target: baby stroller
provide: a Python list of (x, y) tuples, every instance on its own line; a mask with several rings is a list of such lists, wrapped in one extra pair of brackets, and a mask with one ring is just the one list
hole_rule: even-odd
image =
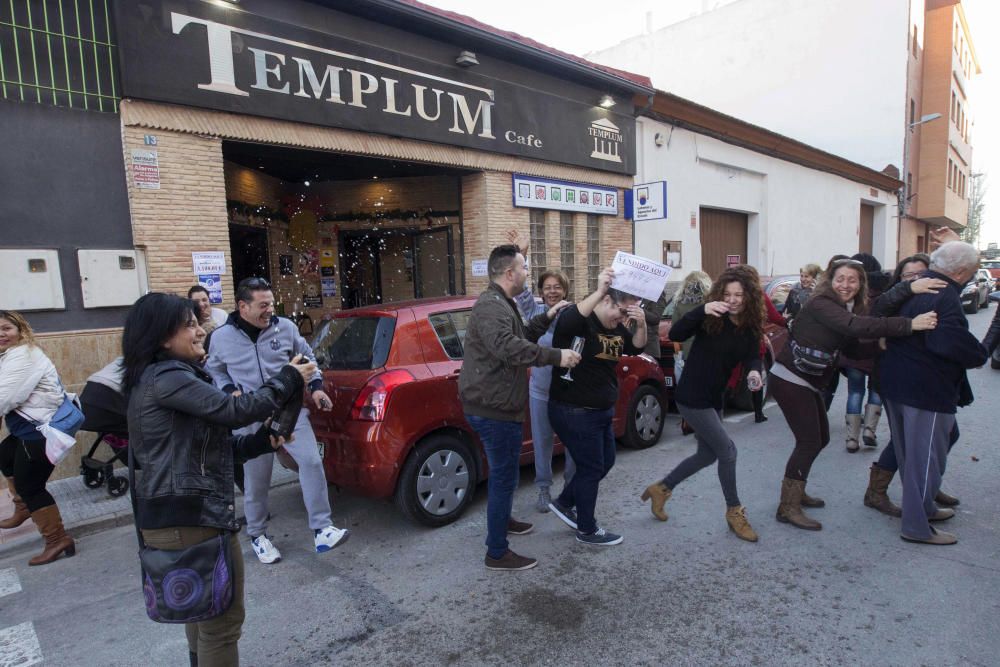
[[(113, 473), (114, 462), (119, 461), (127, 465), (128, 430), (127, 419), (127, 405), (121, 390), (122, 372), (120, 357), (89, 377), (80, 396), (85, 419), (80, 429), (96, 433), (97, 437), (86, 456), (82, 458), (80, 472), (87, 487), (93, 489), (99, 488), (106, 483), (108, 494), (115, 498), (126, 493), (129, 487), (128, 479)], [(113, 452), (111, 458), (103, 461), (95, 457), (96, 451), (102, 442), (107, 443)]]

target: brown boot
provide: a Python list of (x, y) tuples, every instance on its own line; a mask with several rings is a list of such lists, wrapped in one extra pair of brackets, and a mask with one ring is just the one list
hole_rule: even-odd
[(817, 531), (822, 529), (822, 524), (812, 519), (802, 512), (801, 505), (802, 494), (805, 487), (805, 481), (784, 478), (782, 482), (780, 503), (775, 517), (779, 522), (788, 523), (801, 529)]
[(901, 509), (889, 499), (887, 490), (895, 473), (882, 469), (873, 463), (870, 469), (870, 481), (864, 496), (864, 505), (873, 508), (886, 515), (898, 518), (902, 516)]
[(822, 499), (817, 497), (813, 497), (807, 494), (804, 486), (801, 501), (801, 506), (812, 508), (821, 508), (825, 507), (825, 501)]
[(960, 504), (960, 500), (956, 497), (950, 495), (940, 490), (936, 495), (935, 502), (939, 505), (950, 507), (958, 506)]
[(28, 561), (30, 566), (44, 565), (54, 561), (64, 553), (68, 557), (75, 555), (75, 544), (73, 539), (66, 534), (58, 507), (53, 504), (31, 513), (31, 517), (45, 540), (45, 547), (42, 552)]
[(6, 519), (0, 521), (0, 529), (10, 529), (15, 528), (23, 524), (30, 516), (30, 512), (16, 491), (14, 477), (9, 477), (7, 481), (14, 505), (14, 511), (12, 515)]
[(758, 541), (758, 536), (751, 526), (746, 516), (746, 511), (744, 506), (727, 507), (726, 516), (726, 520), (730, 528), (739, 538), (750, 542), (754, 542)]
[(672, 490), (666, 486), (663, 482), (657, 482), (647, 487), (641, 495), (642, 501), (651, 500), (651, 509), (652, 513), (658, 520), (666, 522), (668, 519), (668, 515), (664, 509), (665, 502), (672, 496)]

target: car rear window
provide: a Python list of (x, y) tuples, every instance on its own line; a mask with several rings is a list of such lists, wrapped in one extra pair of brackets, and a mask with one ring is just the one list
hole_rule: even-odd
[(471, 310), (464, 310), (433, 314), (428, 318), (446, 354), (452, 359), (462, 359), (464, 355), (464, 342)]
[(795, 282), (782, 282), (774, 286), (769, 297), (776, 308), (780, 311), (787, 300), (790, 290), (794, 286)]
[(332, 370), (368, 370), (383, 367), (388, 357), (393, 337), (396, 319), (392, 317), (360, 317), (336, 318), (323, 324), (313, 341), (313, 348), (317, 355), (322, 357), (322, 368)]

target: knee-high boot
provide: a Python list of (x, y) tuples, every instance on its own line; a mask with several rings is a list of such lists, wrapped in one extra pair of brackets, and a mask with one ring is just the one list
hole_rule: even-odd
[(16, 492), (14, 477), (7, 477), (6, 480), (11, 493), (14, 506), (14, 511), (12, 515), (6, 519), (0, 521), (0, 529), (10, 529), (15, 528), (23, 524), (30, 516), (30, 512), (20, 496)]
[(75, 555), (75, 542), (65, 531), (58, 507), (53, 504), (31, 513), (32, 518), (45, 541), (45, 547), (42, 552), (29, 560), (29, 566), (45, 565), (54, 561), (64, 554), (68, 557)]
[(865, 408), (864, 419), (862, 434), (862, 440), (864, 445), (870, 447), (877, 447), (878, 444), (876, 435), (878, 426), (882, 412), (882, 407), (877, 405), (867, 404)]

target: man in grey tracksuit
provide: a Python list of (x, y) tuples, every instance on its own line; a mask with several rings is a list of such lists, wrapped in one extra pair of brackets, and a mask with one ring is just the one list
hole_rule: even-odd
[[(291, 321), (275, 316), (273, 295), (267, 282), (259, 278), (250, 278), (241, 282), (237, 289), (238, 311), (230, 315), (226, 323), (212, 332), (206, 366), (217, 386), (230, 393), (255, 391), (298, 354), (315, 361), (311, 348)], [(308, 419), (308, 410), (303, 408), (296, 423), (292, 441), (285, 444), (285, 449), (297, 463), (301, 488), (317, 553), (325, 552), (345, 542), (350, 532), (333, 526), (327, 484), (314, 433)], [(253, 549), (261, 562), (270, 564), (280, 559), (280, 553), (266, 534), (269, 492), (274, 454), (267, 454), (245, 463), (245, 512)], [(323, 389), (322, 375), (318, 370), (307, 386), (313, 402), (322, 410), (328, 410), (333, 406)], [(235, 433), (255, 432), (260, 424), (254, 424)]]

